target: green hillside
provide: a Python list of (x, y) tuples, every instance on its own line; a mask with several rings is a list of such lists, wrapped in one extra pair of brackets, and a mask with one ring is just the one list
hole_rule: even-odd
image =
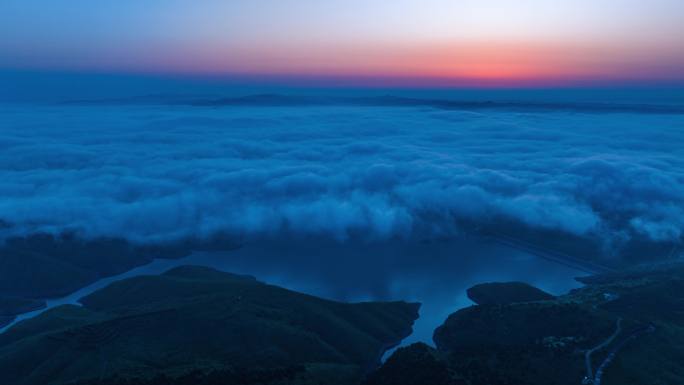
[(13, 321), (16, 315), (29, 312), (43, 308), (46, 306), (45, 301), (35, 300), (13, 297), (6, 297), (0, 296), (0, 327), (3, 327)]
[(511, 297), (520, 294), (504, 289), (511, 284), (479, 286), (469, 292), (485, 299), (482, 304), (460, 310), (450, 316), (434, 333), (435, 349), (422, 344), (416, 344), (398, 350), (383, 366), (368, 377), (366, 385), (404, 385), (428, 383), (450, 385), (580, 385), (586, 376), (606, 385), (684, 385), (684, 269), (680, 266), (662, 266), (662, 268), (636, 269), (617, 274), (591, 277), (583, 280), (588, 285), (563, 296), (535, 301), (521, 297), (521, 302), (510, 302)]
[(114, 384), (132, 377), (138, 382), (151, 381), (161, 376), (169, 383), (174, 379), (221, 374), (242, 377), (252, 375), (279, 380), (282, 373), (291, 373), (302, 383), (330, 377), (350, 383), (359, 382), (364, 374), (378, 365), (382, 353), (410, 333), (419, 305), (401, 302), (348, 304), (329, 301), (258, 282), (254, 278), (234, 275), (200, 267), (180, 267), (159, 276), (137, 277), (118, 282), (83, 299), (84, 307), (64, 306), (53, 309), (33, 319), (22, 322), (0, 336), (0, 370), (6, 383), (20, 385), (62, 384), (77, 381), (109, 381)]

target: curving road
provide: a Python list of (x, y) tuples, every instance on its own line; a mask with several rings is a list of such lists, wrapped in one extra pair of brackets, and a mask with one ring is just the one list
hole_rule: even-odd
[(638, 328), (633, 331), (623, 340), (612, 349), (608, 355), (604, 360), (601, 365), (598, 369), (595, 375), (592, 385), (600, 385), (605, 370), (608, 366), (614, 359), (617, 354), (627, 343), (643, 334), (647, 333), (651, 333), (655, 331), (655, 327), (652, 323), (649, 326), (643, 327)]
[(651, 333), (655, 331), (655, 326), (652, 324), (635, 329), (626, 336), (625, 338), (612, 348), (595, 373), (593, 371), (591, 360), (591, 355), (595, 352), (604, 349), (616, 339), (622, 331), (622, 318), (619, 318), (616, 323), (616, 330), (610, 337), (603, 342), (585, 353), (585, 362), (587, 373), (582, 383), (585, 385), (600, 385), (606, 369), (624, 347), (629, 342), (646, 333)]
[(616, 329), (614, 333), (607, 339), (598, 345), (593, 348), (586, 351), (585, 353), (585, 357), (586, 375), (584, 379), (583, 384), (595, 384), (595, 379), (591, 357), (594, 353), (605, 348), (613, 342), (619, 335), (622, 331), (622, 318), (618, 318), (616, 322)]

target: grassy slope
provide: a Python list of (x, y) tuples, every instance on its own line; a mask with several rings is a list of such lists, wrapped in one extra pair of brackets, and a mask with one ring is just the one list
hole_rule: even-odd
[(6, 297), (0, 296), (0, 329), (13, 321), (17, 315), (29, 312), (43, 308), (47, 305), (45, 301), (13, 297)]
[(226, 370), (234, 367), (268, 369), (303, 364), (310, 365), (331, 364), (352, 367), (356, 376), (375, 366), (383, 349), (406, 336), (417, 316), (417, 305), (400, 302), (349, 304), (328, 301), (257, 282), (251, 278), (221, 273), (205, 268), (186, 267), (173, 270), (162, 276), (138, 277), (118, 282), (83, 299), (84, 308), (65, 306), (51, 310), (33, 320), (22, 322), (0, 337), (0, 371), (9, 383), (20, 385), (59, 383), (69, 380), (110, 377), (115, 374), (148, 377), (160, 372), (174, 377), (192, 370)]
[(188, 255), (190, 248), (185, 244), (172, 245), (165, 247), (156, 247), (152, 246), (138, 247), (121, 240), (104, 238), (84, 240), (68, 235), (58, 237), (42, 234), (38, 234), (23, 238), (13, 238), (6, 241), (0, 249), (0, 296), (28, 298), (54, 298), (63, 296), (75, 291), (103, 277), (119, 274), (148, 262), (153, 258), (176, 258)]
[(40, 309), (46, 306), (44, 301), (37, 300), (25, 299), (13, 297), (4, 297), (0, 296), (0, 316), (13, 316), (24, 313)]

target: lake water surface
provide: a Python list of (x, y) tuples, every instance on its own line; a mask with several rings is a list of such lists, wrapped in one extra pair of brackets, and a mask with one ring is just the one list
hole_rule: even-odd
[[(516, 249), (475, 238), (459, 238), (432, 242), (403, 241), (374, 243), (334, 242), (313, 240), (292, 242), (287, 240), (248, 243), (241, 248), (230, 252), (197, 252), (186, 258), (175, 260), (157, 260), (117, 276), (103, 279), (66, 297), (48, 300), (48, 309), (65, 304), (78, 304), (79, 299), (118, 280), (136, 276), (160, 274), (176, 266), (192, 264), (206, 266), (233, 273), (254, 275), (260, 281), (328, 299), (349, 302), (402, 300), (421, 303), (420, 317), (414, 326), (414, 332), (403, 344), (420, 341), (432, 344), (432, 332), (454, 311), (472, 304), (465, 292), (467, 288), (478, 283), (496, 281), (523, 281), (554, 294), (562, 294), (581, 285), (574, 278), (584, 274), (576, 270), (545, 260)], [(39, 315), (43, 310), (20, 315), (15, 322), (0, 331), (3, 332), (17, 322)]]

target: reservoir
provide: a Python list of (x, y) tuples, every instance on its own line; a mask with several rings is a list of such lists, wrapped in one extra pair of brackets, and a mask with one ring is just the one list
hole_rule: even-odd
[[(248, 242), (238, 249), (225, 252), (196, 252), (185, 258), (174, 260), (159, 259), (120, 275), (102, 279), (65, 297), (46, 301), (48, 309), (65, 304), (78, 304), (81, 298), (118, 280), (136, 276), (160, 274), (174, 267), (184, 265), (201, 265), (224, 271), (255, 276), (259, 281), (331, 300), (348, 302), (401, 300), (421, 303), (420, 317), (414, 325), (414, 333), (402, 343), (424, 342), (432, 345), (432, 332), (452, 313), (473, 303), (465, 296), (468, 288), (478, 283), (518, 281), (525, 282), (558, 296), (581, 285), (573, 278), (587, 274), (580, 271), (539, 257), (518, 249), (472, 237), (461, 237), (451, 239), (431, 241), (349, 242), (314, 240), (275, 240)], [(21, 320), (34, 317), (47, 309), (43, 309), (21, 315), (11, 324), (0, 330), (0, 334)]]

